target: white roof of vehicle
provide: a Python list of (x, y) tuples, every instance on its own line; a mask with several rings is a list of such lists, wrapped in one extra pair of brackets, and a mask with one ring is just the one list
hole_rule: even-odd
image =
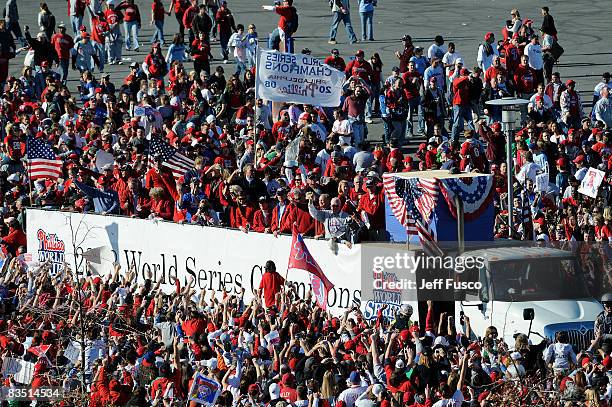
[(546, 247), (495, 247), (465, 252), (463, 256), (479, 257), (483, 257), (489, 262), (516, 260), (526, 259), (549, 258), (566, 258), (573, 257), (572, 253), (568, 251)]

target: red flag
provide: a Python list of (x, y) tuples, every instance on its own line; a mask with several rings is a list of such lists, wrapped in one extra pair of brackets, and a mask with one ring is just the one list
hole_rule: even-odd
[(328, 291), (335, 286), (329, 281), (320, 267), (310, 253), (301, 235), (298, 231), (295, 223), (293, 226), (293, 236), (288, 265), (288, 269), (296, 269), (305, 271), (310, 273), (312, 287), (318, 304), (321, 308), (326, 309)]

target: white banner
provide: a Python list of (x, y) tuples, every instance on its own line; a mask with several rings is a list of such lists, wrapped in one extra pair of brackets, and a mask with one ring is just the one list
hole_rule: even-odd
[(290, 102), (334, 107), (339, 106), (345, 74), (323, 63), (319, 60), (309, 55), (284, 53), (272, 50), (266, 50), (259, 48), (256, 78), (256, 94), (258, 98), (278, 102)]
[(577, 191), (592, 198), (597, 198), (598, 190), (605, 177), (605, 173), (603, 171), (593, 168), (589, 168), (581, 183), (581, 185)]
[[(73, 242), (77, 242), (76, 255), (80, 273), (86, 268), (82, 253), (92, 248), (107, 246), (122, 267), (122, 273), (126, 273), (132, 265), (137, 271), (137, 282), (143, 282), (151, 272), (156, 283), (160, 279), (164, 291), (169, 292), (175, 289), (175, 282), (177, 278), (182, 286), (192, 283), (196, 291), (212, 289), (221, 293), (224, 286), (229, 294), (239, 294), (245, 288), (245, 302), (253, 298), (253, 289), (258, 289), (264, 265), (267, 260), (273, 260), (279, 273), (285, 277), (292, 237), (279, 235), (277, 239), (272, 234), (246, 233), (236, 230), (128, 218), (32, 209), (27, 209), (27, 235), (29, 252), (33, 254), (34, 260), (51, 262), (51, 273), (62, 272), (64, 260), (74, 269), (75, 261)], [(341, 308), (351, 307), (360, 301), (361, 245), (353, 245), (352, 250), (340, 244), (338, 254), (334, 254), (325, 240), (305, 239), (311, 253), (335, 287), (328, 295), (328, 306), (336, 313)], [(309, 273), (292, 271), (288, 275), (289, 280), (297, 283), (298, 293), (303, 299), (310, 288)], [(102, 275), (111, 272), (114, 266), (109, 262)]]

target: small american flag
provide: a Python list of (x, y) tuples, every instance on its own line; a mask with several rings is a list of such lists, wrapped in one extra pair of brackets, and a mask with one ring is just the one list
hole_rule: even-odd
[(62, 174), (62, 161), (57, 156), (52, 149), (43, 139), (39, 139), (32, 137), (28, 137), (26, 142), (28, 170), (28, 175), (31, 180), (43, 178), (58, 179)]
[(182, 177), (188, 171), (193, 169), (195, 162), (178, 151), (178, 150), (159, 138), (155, 137), (151, 139), (150, 148), (150, 159), (152, 159), (158, 154), (162, 156), (164, 166), (168, 167), (172, 172), (175, 179)]

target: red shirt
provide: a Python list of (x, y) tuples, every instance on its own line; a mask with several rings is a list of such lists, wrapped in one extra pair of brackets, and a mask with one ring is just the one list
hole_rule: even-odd
[(262, 290), (266, 308), (274, 305), (275, 301), (275, 295), (279, 292), (285, 281), (283, 277), (279, 273), (275, 272), (266, 271), (263, 275), (260, 284), (259, 289)]
[(153, 1), (151, 8), (152, 8), (153, 18), (154, 21), (164, 21), (165, 13), (164, 6), (161, 2), (157, 1)]
[(356, 59), (349, 62), (345, 69), (345, 72), (348, 77), (353, 76), (357, 76), (367, 82), (370, 82), (373, 71), (371, 66), (369, 62), (365, 60), (360, 60)]
[(411, 72), (407, 71), (403, 73), (402, 78), (404, 82), (405, 88), (405, 94), (407, 99), (412, 99), (419, 96), (420, 85), (422, 82), (422, 78), (418, 71), (415, 70)]
[(535, 75), (533, 71), (529, 66), (525, 66), (521, 64), (516, 69), (514, 77), (517, 91), (524, 93), (534, 93), (534, 85)]
[(332, 56), (328, 56), (324, 61), (324, 63), (332, 67), (341, 71), (345, 71), (346, 67), (346, 64), (343, 58), (339, 56), (337, 57)]
[(289, 387), (286, 387), (281, 385), (280, 397), (290, 402), (291, 403), (295, 403), (297, 400), (297, 390)]
[(486, 70), (484, 78), (484, 82), (486, 83), (490, 83), (491, 79), (497, 76), (498, 73), (505, 73), (506, 70), (503, 67), (499, 66), (500, 67), (491, 66)]
[(453, 93), (453, 105), (462, 106), (468, 106), (470, 102), (470, 95), (469, 78), (466, 76), (462, 76), (454, 79), (452, 85)]
[(66, 34), (57, 33), (51, 37), (51, 42), (57, 54), (59, 59), (62, 60), (70, 59), (71, 51), (74, 46), (74, 41), (70, 35)]
[(520, 53), (518, 48), (514, 44), (510, 43), (505, 47), (505, 61), (506, 67), (509, 72), (514, 72), (517, 68), (520, 63)]
[(192, 44), (192, 52), (194, 60), (201, 62), (205, 62), (209, 60), (210, 50), (210, 46), (206, 43), (199, 40), (201, 39), (195, 39)]

